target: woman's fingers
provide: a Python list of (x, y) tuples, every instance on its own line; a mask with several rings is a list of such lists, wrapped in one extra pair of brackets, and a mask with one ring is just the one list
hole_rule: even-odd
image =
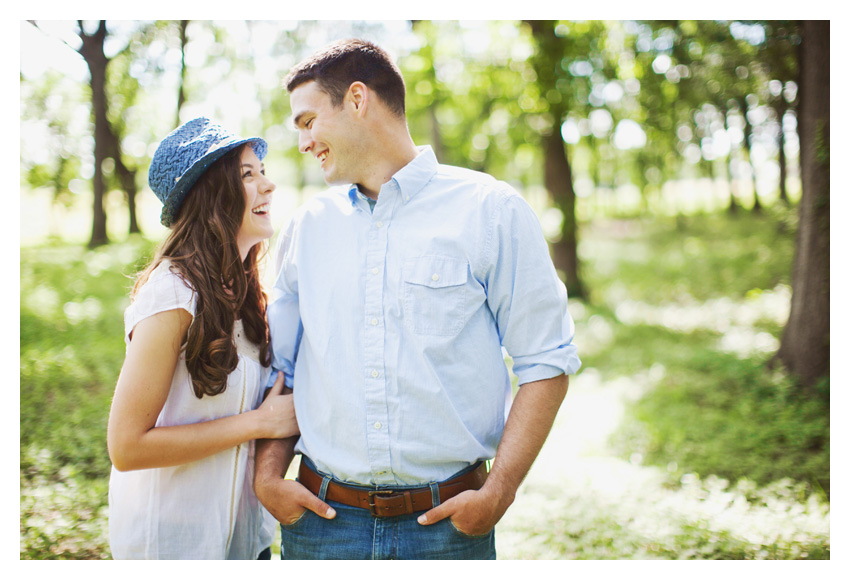
[(284, 380), (284, 372), (278, 372), (276, 379), (271, 389), (267, 392), (266, 397), (278, 395), (282, 394), (285, 385)]

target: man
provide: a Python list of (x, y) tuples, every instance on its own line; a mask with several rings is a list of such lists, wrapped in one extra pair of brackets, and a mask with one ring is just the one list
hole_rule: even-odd
[[(406, 559), (495, 559), (494, 527), (509, 506), (548, 434), (568, 386), (568, 376), (579, 369), (565, 287), (556, 276), (538, 220), (526, 202), (510, 186), (482, 173), (438, 164), (430, 147), (417, 148), (409, 134), (404, 113), (404, 84), (400, 72), (383, 49), (361, 40), (340, 41), (293, 68), (286, 80), (301, 152), (311, 154), (320, 163), (327, 183), (341, 185), (304, 203), (280, 239), (278, 277), (268, 314), (275, 369), (281, 370), (293, 391), (301, 438), (258, 444), (255, 483), (256, 495), (281, 523), (283, 558)], [(521, 386), (512, 405), (510, 381), (501, 347), (510, 354)], [(295, 453), (302, 453), (298, 481), (282, 479)]]

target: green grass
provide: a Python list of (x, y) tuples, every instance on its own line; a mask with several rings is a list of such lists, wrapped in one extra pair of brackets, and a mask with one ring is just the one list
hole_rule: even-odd
[[(717, 348), (724, 335), (723, 329), (737, 325), (779, 339), (783, 324), (767, 311), (745, 316), (768, 291), (788, 286), (794, 249), (793, 221), (788, 213), (760, 216), (742, 215), (732, 220), (723, 214), (647, 222), (635, 221), (590, 231), (583, 248), (594, 301), (589, 313), (608, 321), (612, 336), (602, 349), (582, 357), (584, 366), (597, 368), (607, 377), (628, 376), (654, 366), (662, 371), (663, 379), (630, 408), (614, 443), (625, 458), (637, 452), (650, 464), (675, 467), (675, 472), (718, 476), (733, 481), (746, 478), (763, 486), (786, 477), (806, 484), (808, 491), (829, 494), (829, 378), (813, 389), (802, 389), (778, 367), (770, 368), (770, 352), (735, 354)], [(669, 327), (660, 324), (624, 323), (617, 317), (623, 303), (636, 304), (651, 315), (660, 309), (680, 305)], [(744, 322), (726, 319), (730, 312), (748, 319)], [(690, 324), (695, 328), (685, 333), (675, 327)], [(693, 324), (681, 319), (689, 316), (699, 318)]]
[(107, 476), (110, 466), (104, 445), (107, 414), (115, 382), (124, 357), (123, 328), (123, 310), (128, 305), (132, 276), (151, 250), (151, 244), (138, 240), (132, 243), (109, 246), (92, 251), (72, 246), (56, 246), (21, 250), (21, 467), (26, 473), (32, 466), (32, 455), (48, 448), (57, 467), (69, 465), (86, 478)]
[(702, 357), (695, 353), (688, 366), (670, 368), (662, 381), (632, 407), (618, 437), (617, 445), (625, 456), (637, 452), (649, 463), (662, 466), (673, 465), (672, 472), (711, 474), (733, 481), (748, 478), (761, 486), (786, 478), (805, 483), (808, 492), (829, 493), (830, 486), (829, 439), (829, 384), (827, 379), (813, 391), (802, 391), (783, 373), (766, 371), (764, 361), (738, 358), (723, 354)]
[[(776, 340), (784, 323), (769, 304), (785, 301), (793, 252), (793, 214), (773, 214), (759, 217), (743, 214), (734, 220), (722, 215), (599, 223), (584, 227), (580, 249), (590, 301), (574, 304), (583, 370), (596, 369), (605, 383), (621, 377), (652, 376), (651, 386), (629, 406), (611, 445), (622, 457), (658, 467), (664, 478), (650, 487), (633, 489), (630, 496), (612, 502), (583, 489), (574, 493), (559, 489), (551, 504), (535, 510), (525, 557), (625, 559), (633, 558), (776, 559), (829, 558), (829, 384), (803, 392), (780, 369), (768, 370), (769, 348), (742, 353), (721, 348), (730, 326)], [(92, 251), (60, 243), (21, 249), (21, 388), (20, 407), (21, 559), (100, 559), (110, 557), (106, 534), (106, 493), (110, 466), (105, 443), (109, 405), (124, 355), (123, 316), (133, 275), (152, 254), (153, 243), (137, 238)], [(719, 523), (715, 514), (734, 515), (735, 523)]]
[(152, 252), (152, 243), (138, 239), (89, 251), (82, 247), (59, 244), (21, 250), (20, 387), (21, 556), (31, 558), (90, 558), (108, 554), (104, 530), (106, 487), (110, 466), (106, 446), (106, 426), (113, 390), (124, 357), (123, 310), (128, 305), (132, 276)]
[(732, 219), (724, 214), (711, 214), (677, 218), (638, 219), (616, 222), (583, 232), (579, 253), (585, 265), (585, 282), (591, 290), (594, 303), (607, 302), (615, 291), (625, 291), (633, 299), (655, 304), (690, 299), (701, 301), (719, 297), (741, 298), (754, 289), (771, 289), (780, 283), (788, 284), (794, 248), (794, 213), (777, 208), (763, 217), (744, 214)]
[(744, 479), (735, 486), (713, 475), (703, 480), (690, 475), (675, 489), (664, 488), (658, 478), (638, 479), (621, 494), (610, 495), (588, 486), (551, 489), (549, 496), (539, 493), (530, 498), (522, 496), (512, 509), (522, 509), (528, 516), (501, 538), (513, 559), (640, 560), (766, 560), (830, 559), (829, 505), (814, 499), (800, 501), (800, 485), (786, 480), (761, 488)]

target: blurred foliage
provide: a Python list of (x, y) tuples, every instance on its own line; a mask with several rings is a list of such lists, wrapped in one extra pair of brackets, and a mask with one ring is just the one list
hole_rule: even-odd
[(680, 367), (666, 367), (664, 379), (629, 410), (630, 419), (622, 428), (620, 446), (627, 457), (636, 452), (651, 464), (666, 466), (676, 473), (712, 474), (733, 481), (746, 477), (761, 486), (787, 477), (805, 484), (804, 494), (828, 495), (830, 490), (830, 435), (828, 378), (811, 391), (800, 389), (784, 374), (766, 372), (764, 360), (740, 360), (734, 355), (694, 349)]
[(108, 518), (107, 507), (108, 479), (104, 477), (92, 478), (81, 476), (70, 463), (62, 468), (46, 448), (36, 452), (33, 446), (34, 455), (27, 454), (27, 473), (21, 472), (21, 486), (20, 559), (87, 560), (108, 559), (110, 555), (107, 528)]
[(85, 104), (86, 87), (70, 80), (57, 71), (50, 71), (36, 82), (21, 82), (22, 181), (34, 188), (47, 188), (52, 190), (54, 202), (68, 204), (74, 200), (70, 190), (79, 188), (71, 185), (72, 180), (80, 178), (82, 162), (92, 155), (92, 140), (88, 123), (89, 111)]
[[(357, 36), (373, 39), (394, 53), (408, 85), (408, 121), (415, 142), (432, 144), (442, 162), (480, 169), (524, 186), (541, 184), (543, 156), (539, 138), (560, 125), (580, 197), (588, 197), (627, 186), (636, 188), (641, 203), (632, 210), (644, 212), (678, 207), (661, 194), (662, 184), (672, 180), (708, 177), (734, 185), (737, 205), (752, 205), (754, 180), (763, 174), (774, 188), (780, 133), (788, 132), (787, 146), (795, 148), (796, 58), (800, 38), (797, 22), (783, 21), (545, 21), (558, 43), (549, 49), (535, 44), (528, 23), (516, 21), (196, 21), (188, 22), (185, 55), (181, 49), (178, 21), (107, 21), (110, 65), (108, 75), (110, 121), (122, 144), (122, 158), (128, 169), (147, 167), (152, 144), (173, 128), (178, 114), (184, 120), (199, 114), (211, 115), (238, 131), (266, 136), (275, 162), (283, 163), (297, 185), (321, 184), (320, 174), (297, 151), (297, 140), (289, 128), (289, 99), (279, 83), (291, 65), (335, 38)], [(57, 198), (89, 190), (86, 182), (93, 171), (89, 88), (50, 69), (39, 76), (21, 75), (22, 180), (34, 188), (53, 187)], [(176, 109), (180, 82), (186, 98), (181, 112)], [(775, 196), (761, 185), (760, 196)]]
[[(290, 66), (335, 38), (363, 35), (395, 53), (408, 86), (408, 121), (415, 142), (432, 145), (441, 161), (487, 171), (517, 185), (539, 213), (550, 241), (557, 243), (566, 217), (542, 199), (543, 157), (540, 138), (560, 126), (575, 184), (577, 216), (581, 226), (578, 249), (588, 300), (572, 302), (584, 370), (612, 383), (622, 377), (648, 376), (611, 445), (631, 462), (656, 467), (661, 475), (611, 502), (591, 490), (557, 490), (549, 504), (522, 511), (533, 517), (521, 533), (514, 557), (749, 559), (829, 558), (829, 382), (801, 391), (779, 370), (765, 367), (786, 320), (797, 211), (777, 202), (775, 172), (795, 178), (798, 24), (786, 21), (552, 21), (558, 51), (539, 51), (527, 23), (511, 21), (316, 22), (190, 21), (185, 55), (181, 53), (177, 21), (110, 22), (109, 117), (119, 135), (124, 163), (133, 170), (148, 166), (153, 144), (181, 119), (208, 113), (239, 132), (263, 134), (270, 145), (270, 163), (280, 164), (298, 191), (323, 184), (317, 168), (297, 152), (297, 138), (289, 128), (289, 102), (279, 83)], [(21, 384), (20, 411), (21, 559), (107, 558), (106, 495), (109, 468), (105, 432), (111, 396), (124, 357), (123, 316), (134, 274), (152, 254), (153, 243), (132, 234), (124, 241), (91, 251), (59, 242), (21, 249)], [(50, 69), (37, 78), (21, 74), (21, 184), (33, 189), (48, 188), (55, 202), (70, 205), (90, 194), (93, 167), (90, 93), (86, 85)], [(184, 61), (186, 105), (177, 112), (178, 81)], [(711, 191), (694, 201), (695, 183), (709, 177)], [(716, 213), (727, 206), (758, 209), (762, 197), (763, 212)], [(114, 167), (101, 167), (115, 189)], [(792, 199), (800, 188), (790, 179)]]
[[(829, 504), (817, 487), (829, 488), (829, 405), (820, 393), (795, 392), (786, 376), (765, 369), (763, 351), (739, 354), (718, 348), (725, 336), (712, 325), (729, 317), (722, 311), (683, 331), (660, 323), (634, 322), (617, 309), (624, 303), (643, 304), (648, 308), (729, 303), (751, 314), (734, 322), (776, 337), (782, 328), (770, 309), (753, 313), (765, 304), (788, 301), (788, 295), (772, 289), (787, 283), (794, 226), (766, 215), (731, 218), (715, 214), (687, 221), (634, 219), (595, 223), (581, 242), (598, 300), (573, 304), (585, 373), (599, 372), (602, 382), (643, 375), (654, 377), (643, 393), (636, 393), (612, 447), (626, 459), (659, 466), (657, 479), (629, 486), (629, 496), (613, 502), (592, 489), (558, 490), (545, 510), (515, 505), (517, 513), (533, 515), (533, 520), (504, 534), (526, 534), (511, 550), (517, 558), (725, 558), (829, 558)], [(152, 254), (154, 245), (138, 237), (92, 251), (58, 243), (21, 250), (21, 558), (105, 558), (109, 555), (106, 534), (106, 493), (109, 467), (104, 436), (112, 392), (123, 360), (123, 316), (133, 275)], [(693, 254), (681, 259), (683, 231)], [(710, 276), (707, 264), (724, 274)], [(751, 265), (754, 256), (761, 256), (758, 268)]]
[(124, 357), (123, 330), (123, 311), (129, 303), (132, 276), (152, 251), (152, 243), (140, 239), (88, 252), (78, 247), (62, 244), (21, 250), (21, 309), (20, 313), (21, 399), (21, 470), (24, 475), (30, 473), (43, 448), (49, 450), (49, 459), (38, 459), (41, 465), (50, 464), (56, 473), (65, 465), (72, 465), (75, 472), (86, 477), (102, 477), (108, 474), (110, 465), (105, 446), (105, 430), (112, 393)]
[[(671, 302), (686, 303), (690, 301), (700, 302), (723, 296), (741, 300), (753, 292), (773, 289), (780, 283), (788, 284), (794, 251), (794, 235), (796, 231), (796, 213), (775, 205), (768, 219), (759, 219), (748, 216), (729, 219), (720, 214), (700, 214), (688, 217), (641, 219), (618, 222), (619, 230), (597, 229), (587, 244), (579, 245), (581, 258), (588, 263), (587, 284), (594, 289), (591, 302), (610, 305), (612, 309), (624, 300), (638, 300), (655, 305)], [(603, 238), (598, 235), (601, 230), (607, 232)]]
[[(631, 221), (626, 230), (596, 229), (583, 247), (597, 306), (590, 307), (589, 323), (577, 331), (592, 343), (581, 352), (584, 366), (599, 369), (607, 379), (655, 368), (659, 376), (654, 387), (633, 405), (615, 445), (626, 458), (637, 452), (649, 463), (663, 466), (674, 465), (677, 473), (713, 474), (733, 481), (743, 477), (763, 485), (785, 477), (807, 484), (809, 492), (829, 493), (830, 473), (829, 379), (813, 389), (801, 389), (779, 368), (771, 371), (768, 363), (787, 317), (787, 301), (778, 311), (774, 304), (787, 299), (795, 229), (778, 213), (773, 218), (705, 216), (677, 220)], [(740, 353), (720, 346), (738, 331), (757, 343)], [(593, 348), (594, 331), (604, 320), (608, 331), (603, 346)], [(773, 336), (760, 348), (758, 341)]]
[(153, 243), (139, 238), (89, 251), (79, 246), (58, 243), (21, 250), (20, 425), (21, 559), (88, 559), (109, 557), (106, 530), (107, 483), (111, 466), (106, 447), (106, 427), (114, 386), (124, 358), (123, 317), (135, 273), (152, 255)]
[(511, 509), (523, 511), (523, 515), (513, 529), (497, 537), (505, 547), (499, 556), (510, 559), (637, 560), (829, 560), (831, 551), (829, 505), (812, 496), (805, 500), (805, 485), (784, 479), (760, 488), (747, 479), (732, 485), (726, 480), (711, 475), (704, 479), (688, 473), (671, 490), (670, 479), (658, 471), (639, 479), (634, 477), (621, 493), (608, 493), (588, 487), (536, 489), (537, 494), (520, 495)]

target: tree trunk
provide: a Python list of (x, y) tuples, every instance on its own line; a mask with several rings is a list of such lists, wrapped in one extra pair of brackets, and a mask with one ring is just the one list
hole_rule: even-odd
[(180, 20), (180, 27), (181, 55), (181, 65), (178, 92), (178, 98), (175, 123), (175, 127), (180, 126), (180, 111), (186, 99), (185, 96), (185, 81), (186, 77), (185, 56), (185, 50), (187, 42), (187, 36), (186, 31), (189, 20)]
[(562, 212), (563, 218), (560, 240), (552, 244), (553, 262), (556, 268), (564, 273), (568, 294), (573, 297), (586, 297), (579, 271), (579, 261), (577, 253), (577, 222), (575, 212), (575, 195), (570, 167), (560, 129), (560, 121), (556, 120), (555, 125), (550, 134), (543, 137), (544, 156), (544, 182), (553, 202)]
[[(564, 273), (566, 286), (569, 294), (574, 297), (587, 297), (580, 276), (580, 270), (577, 249), (577, 221), (575, 211), (575, 195), (570, 165), (561, 133), (561, 125), (567, 112), (563, 104), (556, 106), (550, 104), (549, 114), (552, 118), (552, 124), (548, 134), (541, 135), (541, 146), (544, 156), (544, 184), (554, 205), (559, 208), (563, 216), (561, 240), (551, 245), (553, 263), (556, 269)], [(536, 73), (540, 94), (544, 95), (551, 90), (558, 90), (557, 77), (564, 72), (560, 65), (565, 52), (562, 39), (556, 36), (553, 21), (530, 20), (525, 22), (530, 26), (537, 48), (536, 54), (532, 61)]]
[(757, 184), (755, 167), (752, 161), (751, 150), (752, 132), (752, 126), (747, 116), (748, 110), (746, 102), (743, 98), (738, 101), (744, 117), (744, 139), (743, 144), (746, 157), (746, 161), (750, 169), (752, 189), (753, 191), (753, 204), (752, 211), (756, 213), (761, 213), (762, 207), (760, 202), (756, 185)]
[(433, 52), (433, 32), (430, 26), (423, 27), (422, 20), (410, 20), (412, 28), (422, 35), (426, 40), (419, 52), (420, 56), (427, 58), (431, 65), (425, 69), (426, 80), (432, 84), (432, 101), (426, 108), (430, 125), (430, 143), (437, 159), (442, 163), (450, 163), (447, 157), (439, 122), (436, 112), (444, 100), (437, 78)]
[(106, 225), (106, 214), (103, 206), (105, 190), (105, 184), (103, 172), (103, 163), (108, 156), (109, 129), (107, 115), (106, 84), (106, 72), (108, 61), (103, 50), (106, 33), (105, 21), (101, 21), (96, 32), (91, 35), (86, 34), (83, 28), (82, 21), (78, 21), (79, 33), (82, 43), (79, 52), (85, 60), (90, 71), (90, 85), (92, 93), (92, 115), (94, 119), (94, 161), (93, 189), (94, 194), (92, 232), (89, 247), (100, 246), (109, 242)]
[(128, 205), (129, 219), (129, 225), (128, 232), (132, 234), (141, 232), (137, 219), (136, 204), (136, 200), (137, 188), (135, 179), (137, 171), (129, 169), (124, 165), (119, 140), (112, 134), (113, 147), (112, 156), (116, 165), (116, 171), (120, 180), (121, 186), (125, 193)]
[(735, 173), (732, 168), (734, 161), (732, 155), (734, 154), (730, 152), (730, 156), (727, 164), (727, 170), (729, 178), (729, 190), (730, 198), (728, 208), (728, 213), (733, 216), (738, 214), (739, 205), (737, 201), (736, 191), (738, 187), (739, 182)]
[[(728, 208), (728, 213), (733, 216), (738, 215), (738, 205), (736, 193), (739, 184), (736, 173), (733, 169), (734, 161), (734, 149), (730, 149), (726, 165), (726, 172), (728, 176), (729, 192), (730, 198)], [(727, 131), (730, 127), (728, 110), (724, 106), (721, 111)]]
[(799, 211), (799, 226), (792, 277), (793, 290), (790, 314), (777, 355), (791, 373), (799, 377), (802, 384), (808, 386), (829, 374), (829, 252), (829, 182), (830, 84), (829, 21), (803, 21), (802, 26), (802, 40), (800, 50), (800, 83), (799, 122), (802, 193)]
[(779, 198), (787, 207), (790, 203), (787, 193), (787, 161), (785, 153), (785, 144), (784, 117), (787, 110), (787, 106), (782, 95), (780, 95), (777, 106), (777, 114), (779, 118), (778, 147), (779, 183)]
[(107, 122), (106, 143), (107, 141), (106, 152), (107, 156), (113, 159), (115, 166), (115, 172), (118, 178), (118, 184), (125, 194), (128, 205), (129, 219), (129, 225), (128, 232), (131, 234), (141, 232), (137, 219), (136, 206), (136, 200), (137, 188), (135, 179), (136, 177), (136, 170), (131, 170), (124, 164), (122, 151), (119, 137), (116, 135), (112, 125)]
[(444, 163), (445, 155), (445, 149), (440, 129), (440, 125), (436, 113), (437, 103), (433, 103), (427, 109), (430, 121), (431, 145), (437, 159)]

